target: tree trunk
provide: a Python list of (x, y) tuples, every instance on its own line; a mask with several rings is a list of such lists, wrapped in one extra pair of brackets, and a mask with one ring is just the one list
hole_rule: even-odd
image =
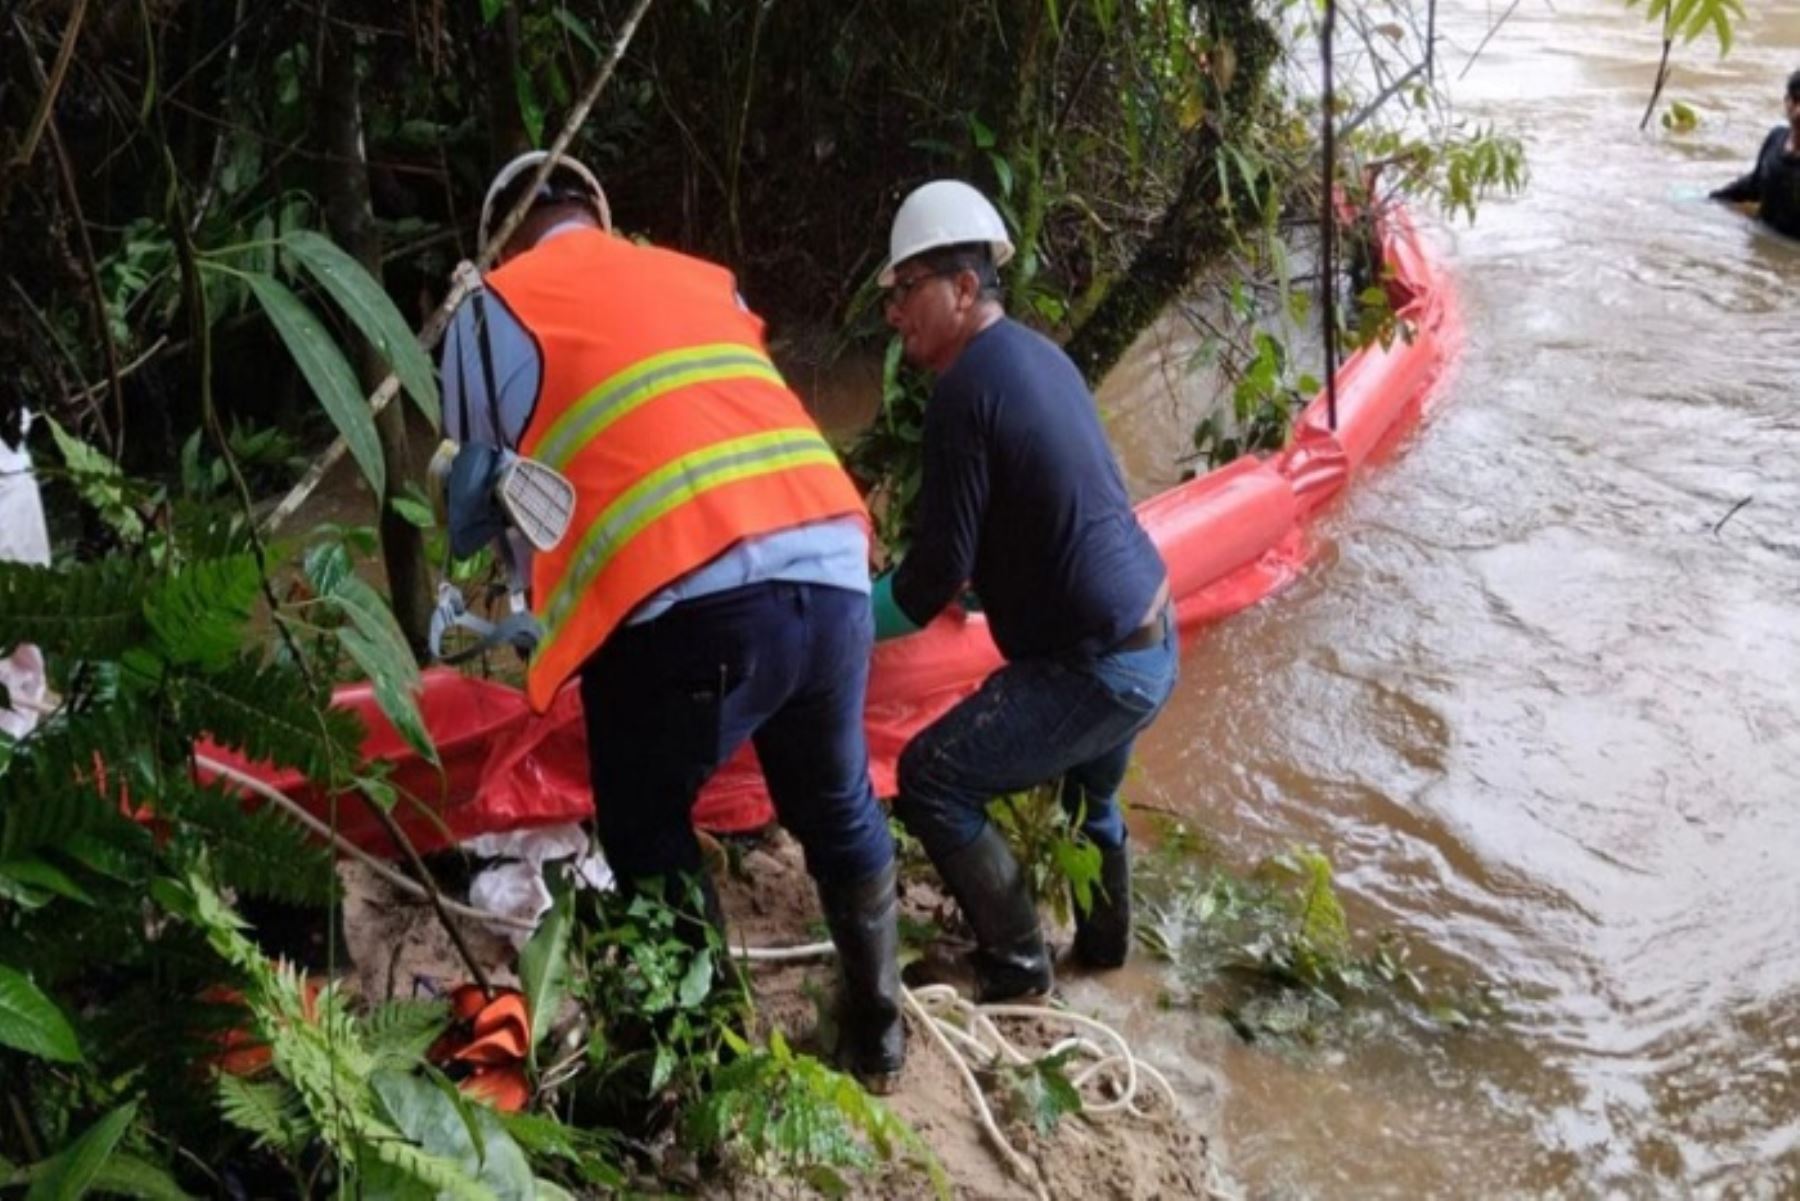
[(1012, 172), (1011, 202), (1018, 227), (1017, 254), (1006, 274), (1008, 294), (1024, 297), (1039, 267), (1038, 244), (1049, 205), (1043, 178), (1043, 152), (1048, 117), (1043, 102), (1047, 85), (1054, 77), (1054, 54), (1045, 54), (1045, 43), (1057, 33), (1049, 24), (1048, 7), (1040, 0), (1014, 0), (1002, 29), (1010, 44), (1016, 47), (1016, 70), (1008, 72), (999, 94), (1013, 96), (1001, 132), (998, 148)]
[[(382, 279), (381, 246), (371, 210), (368, 169), (363, 138), (354, 35), (341, 25), (327, 29), (318, 110), (327, 158), (325, 181), (326, 217), (331, 236), (378, 281)], [(426, 654), (431, 604), (428, 566), (421, 531), (395, 511), (390, 502), (412, 476), (403, 403), (390, 403), (377, 418), (377, 430), (386, 466), (387, 494), (380, 498), (379, 530), (393, 610), (406, 639), (422, 661)], [(365, 394), (374, 391), (388, 374), (388, 364), (359, 331), (351, 330), (352, 356)]]
[(1257, 0), (1216, 0), (1211, 13), (1216, 47), (1229, 50), (1236, 63), (1214, 110), (1195, 132), (1178, 193), (1128, 268), (1063, 347), (1093, 386), (1098, 384), (1145, 328), (1179, 296), (1202, 267), (1230, 250), (1237, 238), (1224, 217), (1228, 206), (1236, 210), (1254, 201), (1237, 171), (1221, 172), (1217, 163), (1220, 150), (1240, 136), (1255, 118), (1267, 76), (1281, 47), (1275, 32), (1257, 13)]
[(531, 148), (531, 141), (519, 106), (516, 77), (519, 66), (519, 23), (516, 8), (509, 3), (491, 24), (483, 24), (476, 4), (463, 4), (466, 18), (470, 22), (475, 64), (484, 82), (487, 99), (485, 114), (491, 160), (482, 175), (491, 175), (504, 163)]

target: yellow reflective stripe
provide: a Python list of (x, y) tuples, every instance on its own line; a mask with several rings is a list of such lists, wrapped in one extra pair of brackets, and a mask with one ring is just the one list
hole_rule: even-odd
[(658, 519), (708, 491), (733, 482), (798, 466), (839, 464), (836, 454), (814, 428), (801, 427), (772, 430), (720, 442), (674, 460), (648, 475), (614, 499), (588, 527), (574, 551), (567, 568), (552, 591), (544, 610), (545, 640), (540, 654), (553, 642), (586, 589), (632, 538)]
[(602, 381), (573, 404), (552, 425), (532, 456), (561, 471), (586, 442), (626, 415), (662, 395), (698, 383), (740, 378), (756, 378), (782, 385), (782, 377), (766, 355), (743, 344), (723, 343), (683, 348), (646, 358)]

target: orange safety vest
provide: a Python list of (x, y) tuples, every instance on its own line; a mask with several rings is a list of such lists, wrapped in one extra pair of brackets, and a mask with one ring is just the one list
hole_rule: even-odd
[(591, 230), (567, 232), (490, 273), (486, 282), (532, 335), (542, 356), (541, 388), (518, 449), (567, 475), (578, 495), (574, 520), (560, 547), (533, 557), (533, 606), (545, 633), (528, 669), (527, 694), (534, 710), (545, 711), (558, 691), (639, 603), (744, 539), (827, 518), (868, 513), (836, 455), (768, 357), (761, 320), (741, 307), (730, 272), (710, 263)]

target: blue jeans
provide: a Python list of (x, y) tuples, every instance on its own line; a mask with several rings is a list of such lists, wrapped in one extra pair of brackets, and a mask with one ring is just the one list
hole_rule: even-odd
[(580, 671), (599, 839), (611, 866), (625, 878), (698, 871), (702, 861), (689, 816), (700, 788), (746, 740), (753, 741), (779, 820), (801, 843), (810, 873), (823, 883), (856, 883), (884, 869), (894, 858), (890, 832), (870, 783), (862, 715), (874, 626), (866, 595), (818, 584), (768, 582), (684, 601), (649, 622), (618, 628)]
[(1116, 798), (1136, 736), (1154, 719), (1171, 694), (1179, 672), (1174, 617), (1168, 612), (1160, 644), (1142, 649), (1110, 652), (1088, 662), (1025, 660), (1007, 664), (988, 678), (979, 690), (915, 737), (901, 753), (896, 813), (936, 862), (975, 840), (987, 825), (986, 804), (994, 798), (1062, 777), (1061, 801), (1072, 821), (1081, 814), (1083, 832), (1104, 851), (1124, 845), (1126, 831)]

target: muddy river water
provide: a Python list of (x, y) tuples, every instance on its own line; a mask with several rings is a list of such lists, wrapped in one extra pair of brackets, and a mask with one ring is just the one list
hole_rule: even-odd
[[(1485, 204), (1476, 225), (1433, 230), (1458, 284), (1469, 336), (1456, 373), (1417, 432), (1324, 521), (1316, 566), (1291, 590), (1202, 634), (1171, 707), (1143, 743), (1135, 795), (1185, 812), (1241, 864), (1298, 843), (1328, 851), (1354, 924), (1398, 930), (1445, 973), (1502, 990), (1504, 1014), (1474, 1030), (1296, 1059), (1241, 1045), (1220, 1021), (1152, 1014), (1153, 969), (1145, 969), (1132, 1027), (1210, 1093), (1229, 1174), (1249, 1197), (1800, 1196), (1800, 248), (1695, 195), (1741, 172), (1780, 113), (1782, 82), (1800, 63), (1800, 1), (1752, 0), (1728, 59), (1702, 42), (1681, 50), (1671, 92), (1701, 115), (1693, 134), (1637, 133), (1659, 46), (1641, 13), (1612, 0), (1525, 0), (1462, 80), (1454, 77), (1505, 5), (1456, 0), (1439, 13), (1453, 97), (1462, 115), (1516, 131), (1528, 144), (1532, 182), (1519, 198)], [(1174, 478), (1160, 447), (1187, 417), (1159, 387), (1110, 386), (1103, 397), (1141, 495)]]

